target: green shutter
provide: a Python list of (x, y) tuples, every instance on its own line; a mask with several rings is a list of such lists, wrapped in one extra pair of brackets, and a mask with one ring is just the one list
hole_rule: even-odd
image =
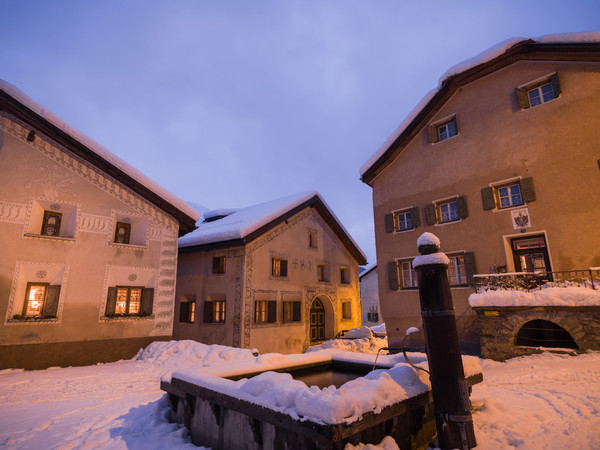
[(464, 254), (464, 256), (465, 270), (467, 278), (467, 282), (469, 285), (473, 285), (474, 280), (473, 276), (476, 272), (475, 264), (474, 259), (474, 253), (472, 252), (468, 252)]
[(301, 321), (301, 302), (299, 301), (294, 301), (293, 304), (293, 321)]
[(559, 78), (558, 73), (554, 73), (551, 78), (551, 82), (554, 93), (555, 98), (560, 96), (559, 95), (561, 94), (562, 90)]
[(391, 213), (384, 215), (385, 227), (385, 231), (386, 233), (390, 233), (394, 232), (394, 218), (392, 213)]
[(527, 203), (532, 202), (536, 200), (536, 196), (532, 177), (528, 177), (520, 180), (520, 186), (523, 202)]
[(433, 204), (428, 204), (426, 205), (425, 206), (425, 215), (426, 223), (429, 225), (433, 225), (437, 223), (436, 206)]
[(420, 212), (418, 207), (413, 207), (411, 211), (411, 216), (413, 228), (416, 228), (420, 226)]
[(115, 314), (116, 302), (117, 292), (117, 288), (115, 287), (109, 287), (108, 290), (107, 300), (105, 314), (108, 316)]
[(524, 109), (528, 109), (530, 106), (527, 90), (523, 88), (518, 88), (514, 91), (516, 92), (517, 103), (520, 108)]
[(59, 285), (49, 285), (46, 290), (46, 294), (42, 308), (42, 315), (48, 317), (56, 317), (58, 308), (59, 298), (61, 286)]
[(468, 216), (468, 212), (466, 198), (465, 196), (459, 196), (461, 197), (457, 197), (457, 205), (458, 215), (460, 219), (464, 219)]
[(396, 261), (391, 261), (389, 262), (388, 263), (387, 269), (388, 275), (388, 285), (390, 290), (398, 290), (399, 288), (398, 272), (397, 263)]
[(276, 322), (276, 312), (277, 302), (275, 301), (268, 301), (268, 310), (267, 321), (270, 322)]
[(429, 140), (431, 143), (435, 143), (439, 142), (439, 138), (438, 127), (434, 125), (429, 125), (428, 128), (428, 134)]
[(485, 210), (490, 210), (494, 209), (496, 205), (495, 202), (494, 189), (491, 187), (481, 188), (481, 193), (483, 208)]
[(153, 311), (153, 307), (154, 289), (152, 288), (145, 288), (142, 290), (141, 307), (140, 312), (142, 316), (147, 316), (151, 315)]

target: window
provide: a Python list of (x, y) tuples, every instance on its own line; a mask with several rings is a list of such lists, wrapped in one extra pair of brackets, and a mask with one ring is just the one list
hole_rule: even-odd
[(219, 274), (224, 274), (226, 269), (226, 257), (224, 256), (213, 256), (212, 267), (212, 274), (216, 275)]
[(122, 222), (117, 222), (114, 241), (116, 243), (125, 244), (129, 244), (130, 240), (131, 228), (131, 224)]
[(443, 141), (458, 135), (458, 127), (456, 114), (448, 119), (443, 119), (440, 121), (429, 126), (428, 131), (430, 143), (435, 143)]
[(321, 282), (328, 282), (329, 280), (329, 268), (327, 264), (317, 264), (317, 273), (318, 281)]
[(205, 301), (204, 306), (204, 323), (225, 323), (226, 313), (226, 304), (225, 300), (218, 300), (214, 301)]
[(316, 231), (310, 230), (312, 231), (309, 231), (308, 239), (309, 241), (309, 248), (314, 249), (318, 248), (317, 247), (317, 235)]
[(274, 258), (272, 258), (272, 276), (277, 277), (287, 277), (288, 275), (288, 261), (284, 259)]
[(256, 300), (255, 303), (255, 323), (270, 323), (276, 321), (276, 301)]
[(27, 283), (25, 300), (24, 302), (22, 314), (25, 317), (29, 317), (52, 318), (56, 317), (60, 291), (60, 285), (50, 285), (47, 283), (33, 283)]
[(419, 209), (415, 207), (411, 207), (396, 211), (385, 216), (385, 223), (386, 233), (409, 231), (418, 227), (420, 223)]
[(417, 276), (416, 272), (412, 266), (412, 261), (400, 261), (399, 263), (401, 279), (401, 288), (411, 288), (418, 287)]
[(107, 317), (142, 316), (147, 316), (152, 314), (154, 289), (150, 288), (127, 286), (118, 286), (114, 287), (109, 287), (105, 314)]
[(351, 302), (347, 301), (346, 302), (342, 302), (342, 318), (345, 319), (351, 319), (352, 317), (351, 306)]
[(526, 203), (534, 201), (536, 197), (532, 177), (507, 182), (506, 181), (492, 184), (488, 187), (482, 188), (481, 192), (483, 205), (483, 210), (500, 209), (509, 208), (522, 205)]
[(340, 282), (343, 284), (350, 284), (350, 269), (347, 267), (341, 267), (340, 270)]
[(51, 211), (44, 211), (43, 221), (42, 228), (40, 234), (48, 236), (59, 236), (61, 220), (62, 220), (62, 213)]
[(368, 312), (367, 315), (367, 321), (372, 322), (378, 322), (378, 312)]
[(467, 280), (464, 256), (460, 255), (461, 256), (449, 256), (449, 265), (447, 270), (449, 285), (467, 285)]
[(433, 225), (439, 223), (445, 223), (454, 222), (467, 217), (468, 213), (466, 199), (463, 195), (434, 202), (425, 206), (425, 214), (427, 225)]
[(285, 301), (282, 303), (283, 307), (283, 322), (294, 322), (301, 321), (301, 301)]
[(558, 73), (554, 73), (541, 79), (525, 85), (519, 86), (516, 90), (517, 101), (519, 106), (524, 109), (535, 107), (548, 102), (558, 97), (562, 91), (559, 78)]
[(180, 313), (179, 322), (188, 323), (194, 323), (195, 319), (195, 311), (196, 301), (182, 301), (180, 304)]

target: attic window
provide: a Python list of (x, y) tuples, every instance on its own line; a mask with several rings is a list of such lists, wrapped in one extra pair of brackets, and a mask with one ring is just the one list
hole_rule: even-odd
[(431, 143), (435, 143), (443, 141), (458, 135), (458, 127), (456, 114), (430, 125), (428, 128), (429, 139)]
[(517, 101), (520, 108), (526, 109), (541, 105), (550, 101), (558, 97), (562, 91), (558, 74), (558, 72), (529, 83), (520, 86), (516, 88)]

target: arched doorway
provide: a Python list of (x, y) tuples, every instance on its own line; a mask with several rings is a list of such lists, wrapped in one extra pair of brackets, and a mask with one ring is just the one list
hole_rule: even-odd
[(570, 334), (565, 329), (554, 323), (546, 320), (537, 319), (528, 322), (523, 325), (517, 334), (515, 340), (515, 345), (523, 346), (536, 347), (565, 348), (579, 350), (578, 346)]
[(325, 338), (325, 309), (323, 304), (319, 298), (316, 298), (311, 305), (309, 314), (310, 318), (310, 332), (309, 334), (311, 343), (324, 340)]

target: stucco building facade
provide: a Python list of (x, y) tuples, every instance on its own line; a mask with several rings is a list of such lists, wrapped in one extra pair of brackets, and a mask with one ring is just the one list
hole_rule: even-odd
[(373, 264), (366, 267), (364, 271), (359, 275), (360, 287), (361, 309), (362, 324), (369, 327), (381, 324), (384, 320), (380, 312), (378, 278), (378, 268), (376, 264)]
[(177, 240), (179, 235), (194, 229), (197, 213), (106, 150), (73, 129), (9, 84), (0, 84), (0, 230), (2, 255), (0, 265), (0, 368), (17, 367), (36, 369), (57, 365), (84, 365), (133, 357), (140, 348), (157, 339), (170, 339), (172, 331), (177, 255)]
[(439, 88), (431, 92), (380, 150), (362, 169), (362, 180), (373, 188), (373, 195), (377, 256), (380, 267), (379, 295), (391, 346), (398, 346), (407, 328), (421, 325), (419, 300), (412, 260), (417, 254), (417, 238), (426, 230), (440, 237), (442, 249), (450, 258), (449, 276), (461, 341), (467, 351), (477, 351), (479, 333), (474, 313), (468, 304), (474, 274), (509, 272), (545, 272), (583, 269), (600, 266), (600, 153), (596, 142), (600, 119), (600, 43), (581, 36), (565, 36), (565, 39), (516, 40), (506, 43), (450, 71), (443, 77)]
[(196, 231), (180, 239), (174, 334), (175, 339), (191, 339), (208, 344), (217, 344), (256, 349), (260, 352), (299, 353), (311, 345), (334, 337), (341, 331), (360, 326), (360, 312), (358, 265), (366, 263), (365, 256), (317, 193), (305, 193), (242, 209), (213, 211), (205, 214)]

